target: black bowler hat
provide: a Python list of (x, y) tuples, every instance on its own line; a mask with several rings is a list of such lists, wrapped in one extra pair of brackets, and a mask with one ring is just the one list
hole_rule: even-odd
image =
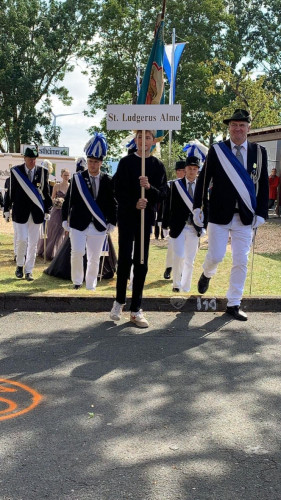
[(185, 161), (185, 166), (198, 166), (196, 167), (200, 168), (200, 159), (198, 157), (194, 156), (187, 156), (186, 160)]
[(175, 170), (177, 170), (184, 169), (185, 167), (185, 160), (179, 159), (181, 160), (176, 161), (175, 166)]
[(35, 148), (31, 148), (27, 147), (25, 150), (24, 155), (26, 157), (33, 158), (37, 158), (39, 156), (38, 152)]
[(251, 116), (248, 111), (247, 111), (243, 109), (236, 109), (233, 114), (232, 117), (225, 119), (223, 121), (224, 124), (228, 125), (230, 121), (245, 121), (249, 123), (251, 123)]

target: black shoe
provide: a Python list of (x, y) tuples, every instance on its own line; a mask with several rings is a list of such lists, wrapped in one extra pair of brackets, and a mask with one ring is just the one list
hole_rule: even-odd
[(180, 292), (180, 289), (176, 287), (173, 287), (172, 291), (175, 292)]
[(26, 273), (25, 275), (25, 279), (28, 281), (33, 281), (34, 279), (32, 275), (32, 273)]
[(19, 278), (23, 278), (23, 266), (17, 266), (15, 273), (16, 277)]
[(82, 286), (83, 285), (79, 285), (75, 284), (77, 285), (73, 285), (73, 289), (76, 290), (80, 289)]
[(208, 289), (209, 285), (209, 282), (211, 278), (206, 277), (204, 274), (205, 273), (202, 273), (198, 282), (198, 291), (200, 294), (204, 294)]
[(167, 267), (164, 273), (164, 279), (170, 279), (171, 277), (171, 275), (172, 267), (168, 267), (168, 269)]
[(241, 311), (238, 305), (234, 306), (228, 306), (226, 309), (226, 313), (227, 313), (234, 317), (234, 319), (236, 319), (242, 321), (247, 321), (248, 318), (245, 312)]

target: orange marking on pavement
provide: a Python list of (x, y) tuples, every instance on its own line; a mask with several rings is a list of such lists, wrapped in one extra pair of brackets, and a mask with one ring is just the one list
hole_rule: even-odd
[(9, 407), (4, 410), (0, 411), (0, 414), (5, 413), (11, 411), (11, 412), (13, 411), (17, 408), (17, 404), (14, 402), (10, 400), (2, 398), (0, 398), (0, 401), (2, 401), (8, 405), (8, 406)]
[(39, 404), (42, 399), (42, 397), (38, 392), (22, 383), (0, 378), (0, 384), (8, 384), (16, 387), (17, 388), (11, 387), (6, 387), (2, 385), (0, 387), (0, 392), (19, 392), (19, 390), (25, 391), (32, 396), (32, 402), (26, 407), (22, 409), (17, 410), (18, 406), (16, 402), (9, 399), (1, 398), (0, 396), (0, 402), (3, 402), (9, 406), (5, 409), (0, 411), (0, 420), (5, 420), (17, 417), (26, 413), (32, 410)]
[(0, 392), (16, 392), (17, 390), (13, 388), (5, 388), (7, 387), (0, 386)]

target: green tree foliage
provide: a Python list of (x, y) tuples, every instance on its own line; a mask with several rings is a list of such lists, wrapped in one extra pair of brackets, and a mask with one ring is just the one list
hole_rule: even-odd
[[(72, 70), (76, 56), (83, 56), (88, 63), (91, 76), (95, 89), (89, 98), (90, 115), (94, 115), (98, 110), (106, 110), (107, 104), (136, 103), (136, 74), (139, 66), (143, 74), (153, 42), (153, 35), (156, 18), (162, 7), (162, 0), (155, 2), (148, 0), (0, 0), (1, 21), (0, 36), (0, 149), (4, 152), (6, 142), (10, 151), (19, 151), (20, 142), (42, 142), (39, 126), (44, 129), (44, 138), (53, 144), (58, 143), (60, 129), (52, 127), (51, 106), (51, 96), (56, 94), (65, 105), (70, 104), (71, 98), (66, 88), (61, 84), (65, 73)], [(206, 142), (215, 134), (223, 133), (224, 129), (220, 121), (223, 114), (240, 106), (249, 107), (255, 117), (255, 123), (263, 126), (280, 122), (281, 62), (281, 19), (280, 0), (167, 0), (165, 23), (165, 42), (171, 44), (172, 28), (176, 28), (176, 41), (186, 41), (186, 46), (181, 59), (177, 76), (176, 101), (182, 105), (182, 130), (174, 134), (174, 139), (182, 145), (195, 137)], [(120, 141), (129, 133), (113, 131), (106, 134), (112, 147), (112, 154), (119, 152)], [(106, 125), (103, 119), (100, 129), (105, 131)]]
[[(183, 144), (194, 138), (205, 141), (212, 140), (213, 134), (226, 132), (220, 121), (222, 113), (240, 106), (250, 107), (252, 112), (257, 109), (255, 124), (267, 125), (280, 122), (280, 103), (277, 74), (281, 83), (280, 59), (281, 47), (281, 18), (279, 1), (237, 0), (233, 1), (213, 0), (168, 0), (165, 18), (165, 43), (171, 43), (172, 28), (176, 28), (176, 41), (187, 41), (180, 63), (177, 76), (176, 99), (182, 106), (182, 130), (176, 134), (176, 141)], [(127, 1), (108, 0), (100, 3), (98, 13), (99, 37), (87, 53), (87, 59), (91, 67), (93, 80), (96, 86), (94, 93), (90, 96), (89, 103), (92, 115), (98, 109), (105, 110), (108, 103), (122, 103), (126, 94), (126, 102), (134, 103), (136, 95), (135, 77), (139, 64), (143, 73), (152, 45), (152, 36), (157, 13), (161, 11), (161, 1), (154, 3), (154, 10), (150, 11), (151, 1), (128, 0)], [(121, 132), (111, 132), (112, 143), (116, 145)], [(257, 69), (266, 76), (259, 77), (254, 73)], [(263, 111), (258, 111), (258, 98)], [(105, 120), (100, 127), (105, 131)], [(271, 67), (274, 71), (275, 77), (269, 72)], [(269, 102), (264, 107), (266, 96)]]
[[(153, 35), (156, 18), (162, 7), (162, 2), (154, 3), (151, 11), (151, 0), (130, 0), (126, 1), (109, 0), (101, 2), (98, 13), (99, 37), (86, 53), (86, 57), (91, 69), (95, 90), (88, 100), (92, 115), (99, 109), (106, 109), (107, 104), (124, 102), (124, 94), (128, 103), (136, 103), (136, 76), (139, 65), (143, 74), (153, 42)], [(182, 104), (183, 126), (179, 139), (185, 141), (191, 130), (201, 136), (202, 129), (209, 129), (209, 118), (204, 116), (204, 112), (210, 108), (212, 98), (208, 96), (202, 106), (202, 97), (203, 81), (202, 68), (198, 67), (199, 62), (214, 56), (221, 45), (221, 33), (225, 23), (224, 0), (192, 0), (179, 2), (175, 0), (168, 0), (165, 21), (165, 40), (171, 42), (172, 30), (175, 26), (179, 39), (187, 42), (178, 73), (177, 88), (177, 101)], [(117, 132), (111, 132), (111, 143), (116, 147), (121, 134)], [(215, 111), (221, 108), (216, 104)], [(102, 125), (104, 131), (105, 121)]]
[[(93, 13), (88, 0), (52, 0), (48, 1), (34, 0), (1, 0), (0, 57), (0, 120), (1, 136), (4, 137), (10, 152), (19, 151), (21, 143), (38, 142), (42, 140), (38, 125), (46, 127), (47, 136), (55, 141), (59, 130), (52, 130), (51, 123), (51, 96), (56, 94), (65, 105), (70, 104), (71, 100), (68, 91), (61, 83), (66, 71), (73, 70), (74, 57), (81, 52), (81, 46), (91, 40), (94, 33)], [(3, 140), (1, 146), (2, 152), (5, 148)]]
[(216, 75), (212, 75), (212, 72), (210, 68), (210, 78), (209, 85), (206, 89), (206, 93), (215, 96), (223, 95), (227, 92), (233, 95), (232, 99), (216, 113), (209, 112), (212, 124), (211, 131), (215, 136), (226, 129), (222, 124), (224, 116), (231, 116), (232, 112), (237, 108), (246, 108), (251, 112), (252, 118), (252, 128), (257, 128), (278, 123), (280, 119), (281, 100), (281, 96), (273, 87), (266, 75), (255, 75), (243, 69), (236, 73), (231, 67), (222, 61), (219, 61), (221, 69)]

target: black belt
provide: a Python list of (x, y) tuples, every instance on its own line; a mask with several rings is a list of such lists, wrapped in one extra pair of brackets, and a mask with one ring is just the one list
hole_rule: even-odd
[(234, 211), (234, 213), (239, 213), (239, 209), (237, 208), (235, 208)]

